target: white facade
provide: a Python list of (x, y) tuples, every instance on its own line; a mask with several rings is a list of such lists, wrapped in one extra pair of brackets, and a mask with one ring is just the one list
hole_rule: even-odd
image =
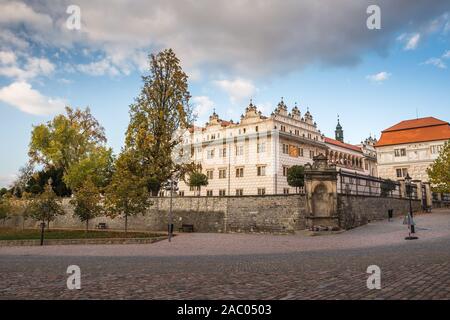
[(378, 170), (380, 177), (395, 180), (403, 179), (407, 173), (415, 180), (429, 181), (427, 169), (437, 158), (441, 149), (442, 149), (447, 140), (439, 140), (437, 141), (433, 141), (413, 143), (377, 147), (378, 165)]
[[(201, 165), (203, 173), (208, 176), (208, 186), (201, 188), (200, 195), (209, 196), (273, 194), (294, 193), (296, 189), (288, 185), (286, 174), (288, 168), (294, 165), (302, 165), (312, 162), (312, 158), (320, 153), (325, 154), (326, 148), (323, 136), (317, 128), (309, 111), (302, 117), (297, 107), (292, 108), (292, 113), (288, 113), (286, 105), (282, 101), (270, 117), (263, 116), (252, 103), (247, 108), (239, 123), (223, 121), (214, 113), (204, 128), (194, 128), (185, 134), (183, 146), (183, 163), (194, 162)], [(180, 182), (179, 189), (179, 195), (190, 196), (198, 195), (198, 191), (188, 186), (184, 182)]]

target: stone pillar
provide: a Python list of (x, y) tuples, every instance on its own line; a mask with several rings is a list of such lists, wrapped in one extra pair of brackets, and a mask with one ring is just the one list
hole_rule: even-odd
[(329, 227), (334, 228), (339, 228), (339, 221), (337, 197), (337, 175), (338, 173), (334, 164), (329, 164), (327, 157), (322, 154), (320, 154), (313, 158), (314, 162), (313, 165), (309, 164), (305, 165), (305, 181), (307, 220), (307, 227), (311, 228), (317, 226)]
[(429, 182), (425, 182), (423, 183), (425, 187), (425, 192), (426, 206), (430, 208), (432, 207), (433, 203), (431, 188), (430, 184)]
[(437, 201), (441, 202), (442, 200), (442, 194), (441, 193), (437, 193)]
[(400, 186), (400, 197), (402, 198), (406, 198), (407, 196), (406, 188), (406, 184), (404, 180), (399, 180)]
[(417, 189), (417, 199), (423, 201), (420, 203), (423, 203), (424, 194), (423, 196), (422, 191), (422, 184), (421, 180), (413, 180), (412, 182), (416, 185)]

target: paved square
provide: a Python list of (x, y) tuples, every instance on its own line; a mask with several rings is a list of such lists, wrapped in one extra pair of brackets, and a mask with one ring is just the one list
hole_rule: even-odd
[[(380, 221), (337, 235), (310, 237), (301, 234), (285, 236), (237, 234), (183, 234), (175, 237), (171, 243), (165, 241), (149, 245), (103, 245), (0, 248), (0, 298), (5, 299), (246, 299), (450, 299), (450, 210), (434, 210), (432, 214), (417, 215), (419, 241), (404, 241), (407, 231), (399, 217), (392, 222)], [(81, 267), (82, 290), (67, 290), (66, 285), (66, 268), (73, 263)], [(378, 265), (381, 269), (381, 290), (369, 290), (366, 286), (368, 265)]]

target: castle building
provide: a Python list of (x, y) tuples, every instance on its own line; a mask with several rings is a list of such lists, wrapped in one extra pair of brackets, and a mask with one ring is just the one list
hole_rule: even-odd
[(344, 142), (344, 131), (338, 116), (338, 121), (335, 132), (335, 139), (325, 137), (324, 141), (327, 147), (326, 155), (330, 163), (335, 164), (338, 169), (349, 172), (366, 175), (377, 176), (377, 163), (376, 152), (374, 146), (376, 140), (370, 137), (359, 145), (354, 145)]
[[(214, 111), (204, 127), (193, 127), (183, 135), (182, 150), (177, 154), (182, 155), (177, 161), (187, 163), (193, 163), (201, 165), (202, 171), (208, 178), (208, 185), (199, 189), (201, 196), (255, 195), (274, 194), (287, 194), (296, 192), (295, 188), (288, 185), (287, 178), (287, 172), (290, 167), (314, 162), (312, 158), (320, 154), (329, 155), (330, 160), (340, 164), (347, 169), (364, 173), (364, 163), (365, 156), (360, 147), (349, 145), (339, 141), (335, 143), (324, 136), (318, 128), (309, 110), (303, 115), (296, 104), (290, 112), (282, 99), (274, 112), (268, 117), (263, 115), (251, 101), (238, 123), (222, 120)], [(200, 194), (198, 190), (187, 185), (183, 180), (179, 182), (179, 196), (192, 196)]]
[(427, 172), (427, 168), (436, 160), (446, 141), (450, 140), (450, 123), (432, 117), (427, 117), (416, 119), (403, 121), (383, 131), (379, 141), (375, 144), (378, 160), (378, 169), (380, 177), (395, 180), (403, 179), (408, 173), (413, 179), (425, 181), (429, 180)]

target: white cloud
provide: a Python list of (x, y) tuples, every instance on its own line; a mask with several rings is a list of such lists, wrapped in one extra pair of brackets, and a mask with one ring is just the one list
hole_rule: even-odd
[(103, 59), (99, 61), (86, 64), (77, 65), (76, 68), (77, 70), (90, 75), (95, 76), (102, 76), (107, 74), (108, 75), (115, 76), (120, 74), (119, 70), (113, 65), (112, 65), (110, 61), (106, 59)]
[(251, 98), (257, 90), (255, 86), (251, 81), (239, 78), (231, 81), (229, 80), (218, 80), (214, 81), (214, 84), (229, 95), (230, 101), (233, 105), (242, 102), (243, 100)]
[(3, 56), (3, 58), (0, 54), (0, 76), (3, 76), (20, 80), (25, 80), (34, 78), (38, 76), (45, 75), (50, 75), (55, 69), (55, 67), (48, 59), (44, 58), (27, 57), (23, 63), (20, 63), (17, 59), (16, 55), (12, 56), (7, 51)]
[(16, 56), (13, 52), (9, 51), (0, 51), (0, 64), (5, 65), (15, 64), (16, 60)]
[(389, 73), (385, 71), (374, 74), (365, 76), (367, 77), (365, 78), (373, 82), (380, 83), (384, 82), (385, 81), (391, 77), (391, 73)]
[[(439, 24), (434, 19), (450, 9), (450, 1), (435, 1), (431, 7), (426, 0), (409, 1), (401, 0), (383, 3), (383, 25), (387, 26), (377, 33), (368, 33), (366, 28), (356, 26), (365, 26), (367, 1), (342, 0), (339, 4), (339, 14), (329, 15), (330, 8), (335, 8), (336, 0), (323, 0), (319, 6), (316, 0), (293, 1), (258, 0), (250, 1), (235, 0), (223, 1), (195, 0), (195, 5), (190, 1), (160, 0), (136, 0), (132, 2), (117, 0), (109, 0), (107, 7), (102, 1), (78, 0), (77, 4), (82, 8), (82, 29), (78, 32), (73, 32), (64, 27), (66, 16), (65, 11), (70, 1), (52, 1), (48, 0), (16, 2), (0, 0), (0, 29), (23, 38), (49, 47), (65, 49), (71, 52), (73, 48), (88, 48), (90, 52), (101, 53), (121, 74), (146, 67), (145, 55), (140, 52), (156, 52), (163, 48), (170, 47), (174, 49), (186, 70), (197, 69), (204, 74), (224, 74), (228, 78), (238, 74), (246, 78), (252, 78), (256, 75), (279, 74), (298, 70), (312, 63), (340, 66), (355, 65), (361, 61), (361, 56), (370, 50), (383, 54), (388, 52), (391, 38), (400, 30), (413, 28), (424, 37), (427, 29), (435, 30)], [(418, 39), (414, 40), (408, 45), (411, 49), (416, 46)], [(412, 30), (404, 30), (409, 35)]]
[(442, 56), (442, 58), (447, 59), (449, 59), (450, 57), (450, 50), (447, 50)]
[(447, 68), (446, 64), (441, 60), (443, 59), (437, 58), (431, 58), (424, 62), (425, 65), (432, 65), (442, 69), (446, 69)]
[(417, 47), (421, 38), (421, 35), (418, 33), (411, 35), (408, 39), (404, 48), (406, 50), (415, 50)]
[(0, 89), (0, 101), (12, 106), (26, 113), (37, 115), (49, 115), (63, 110), (66, 104), (64, 100), (59, 98), (52, 98), (44, 96), (38, 91), (32, 88), (30, 84), (21, 80), (20, 82), (15, 82), (7, 86)]
[(4, 29), (5, 30), (0, 30), (0, 42), (4, 47), (15, 48), (22, 50), (27, 49), (29, 45), (28, 42), (19, 37), (12, 32), (8, 30)]
[(194, 111), (195, 113), (198, 117), (202, 117), (208, 114), (214, 106), (214, 102), (207, 96), (197, 96), (192, 98), (195, 107)]

